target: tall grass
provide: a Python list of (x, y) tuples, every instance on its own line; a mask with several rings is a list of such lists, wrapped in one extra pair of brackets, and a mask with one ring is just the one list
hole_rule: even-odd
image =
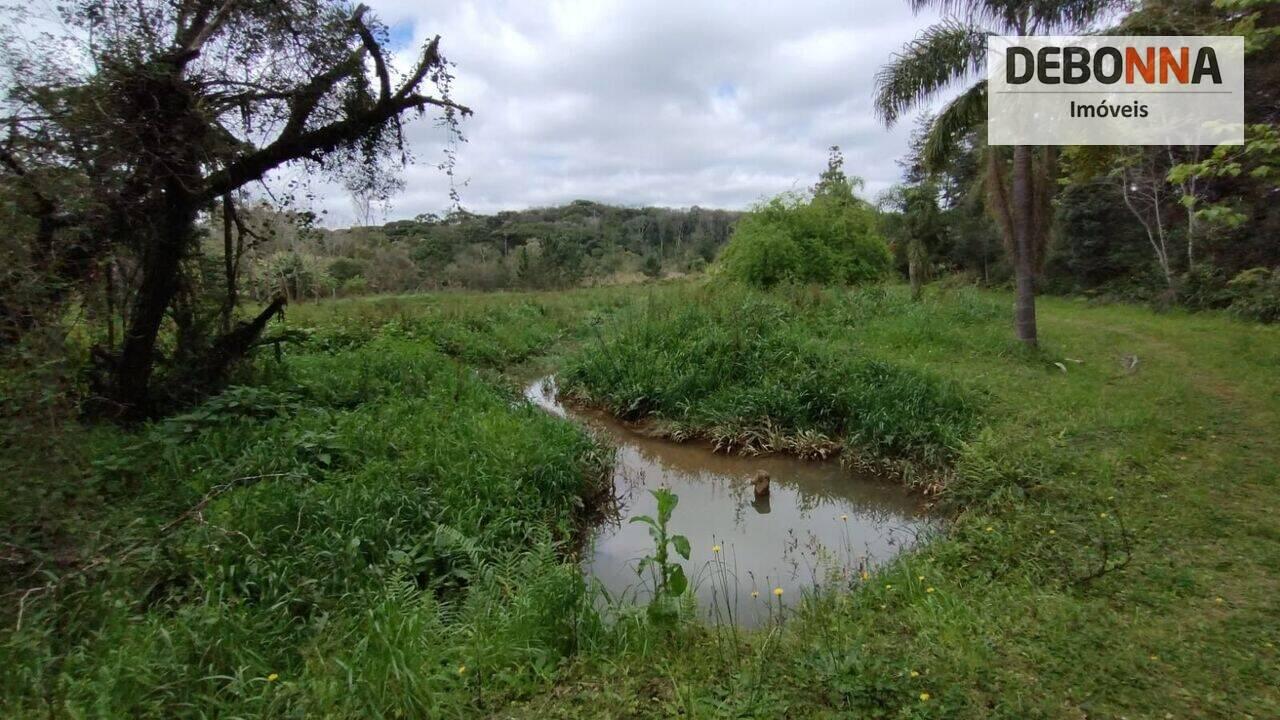
[[(932, 286), (919, 304), (895, 287), (846, 291), (788, 287), (767, 295), (725, 288), (680, 286), (564, 294), (440, 295), (305, 305), (290, 310), (290, 323), (310, 336), (200, 408), (136, 432), (62, 424), (58, 443), (6, 432), (0, 467), (7, 484), (0, 512), (0, 716), (9, 717), (826, 717), (1280, 717), (1276, 612), (1280, 533), (1275, 511), (1280, 463), (1277, 328), (1045, 298), (1040, 304), (1044, 352), (1019, 350), (1007, 326), (1008, 295)], [(801, 449), (839, 441), (867, 452), (946, 461), (954, 472), (938, 499), (953, 511), (945, 532), (853, 582), (831, 577), (787, 610), (786, 624), (740, 634), (683, 622), (671, 632), (654, 633), (643, 610), (613, 609), (603, 618), (564, 544), (600, 485), (607, 456), (580, 432), (522, 404), (492, 370), (542, 371), (546, 352), (570, 354), (581, 391), (621, 413), (660, 419), (674, 432), (752, 431), (769, 444), (792, 438)], [(727, 565), (707, 571), (728, 589)]]
[(580, 618), (593, 612), (579, 570), (564, 557), (591, 502), (607, 493), (609, 454), (579, 429), (522, 404), (423, 342), (393, 327), (352, 348), (287, 356), (253, 387), (234, 388), (190, 412), (116, 439), (96, 457), (89, 483), (120, 508), (102, 511), (100, 532), (119, 520), (118, 542), (97, 548), (101, 556), (27, 579), (21, 618), (0, 645), (9, 715), (41, 714), (54, 708), (74, 714), (166, 717), (186, 713), (244, 715), (288, 713), (355, 717), (460, 714), (483, 692), (495, 697), (542, 677), (575, 645)]
[(603, 406), (628, 420), (660, 420), (676, 437), (705, 436), (725, 450), (752, 452), (779, 450), (821, 456), (840, 446), (868, 459), (906, 459), (934, 467), (945, 464), (976, 426), (981, 401), (977, 394), (951, 381), (859, 346), (857, 317), (863, 314), (907, 311), (907, 307), (883, 307), (893, 300), (874, 291), (851, 294), (798, 288), (789, 295), (757, 292), (734, 286), (715, 286), (652, 298), (628, 311), (568, 360), (561, 373), (561, 385), (574, 398)]

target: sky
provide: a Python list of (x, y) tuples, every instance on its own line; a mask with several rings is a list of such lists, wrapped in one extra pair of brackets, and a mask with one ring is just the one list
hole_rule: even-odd
[[(846, 156), (846, 172), (865, 179), (864, 195), (871, 198), (898, 180), (912, 117), (887, 130), (874, 116), (872, 101), (875, 71), (936, 16), (912, 14), (905, 0), (846, 0), (836, 3), (697, 0), (613, 2), (606, 0), (427, 2), (408, 0), (365, 0), (389, 27), (401, 69), (409, 68), (424, 40), (439, 33), (443, 54), (456, 65), (453, 98), (475, 111), (461, 126), (467, 142), (457, 147), (456, 183), (465, 209), (486, 213), (587, 199), (616, 204), (743, 209), (766, 196), (810, 186), (825, 166), (828, 146), (839, 145)], [(449, 180), (439, 168), (446, 135), (429, 117), (409, 123), (406, 134), (416, 162), (404, 172), (405, 188), (369, 218), (376, 223), (449, 208)], [(343, 227), (358, 217), (355, 204), (341, 187), (316, 185), (315, 209), (326, 209), (324, 224)]]

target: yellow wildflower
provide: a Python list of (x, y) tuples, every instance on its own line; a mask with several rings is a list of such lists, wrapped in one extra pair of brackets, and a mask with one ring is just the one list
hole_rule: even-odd
[(713, 553), (717, 553), (717, 554), (721, 552), (721, 546), (717, 544), (718, 545), (714, 545), (712, 549)]
[(776, 596), (781, 597), (783, 594), (783, 589), (780, 587), (778, 587), (773, 590), (773, 594)]
[(847, 521), (848, 517), (847, 514), (842, 514), (839, 518), (843, 521)]
[(269, 674), (265, 679), (269, 682), (273, 682), (279, 679), (279, 674), (273, 672)]
[(918, 671), (913, 670), (909, 672), (910, 676), (910, 677), (915, 678), (919, 676), (919, 675)]
[(919, 698), (922, 702), (930, 700), (930, 694), (926, 692), (921, 692)]
[(1108, 517), (1108, 513), (1105, 512), (1101, 512), (1099, 515), (1100, 518), (1106, 518)]
[(919, 581), (923, 581), (925, 578), (923, 575), (919, 575), (918, 578)]
[(1221, 597), (1215, 597), (1215, 602), (1218, 603), (1223, 603), (1224, 601), (1225, 600)]
[(1048, 532), (1049, 535), (1054, 535), (1056, 534), (1056, 530), (1050, 529)]
[(457, 670), (458, 675), (464, 675), (467, 671), (467, 666), (463, 665), (460, 665)]
[(749, 595), (753, 598), (758, 598), (760, 592), (756, 591), (752, 591)]
[(869, 580), (870, 576), (868, 571), (864, 569), (861, 573), (861, 578), (864, 582)]
[(936, 590), (932, 587), (929, 587), (925, 589), (927, 593), (932, 593)]
[(991, 532), (993, 531), (993, 527), (991, 526), (987, 526), (985, 529), (986, 532)]

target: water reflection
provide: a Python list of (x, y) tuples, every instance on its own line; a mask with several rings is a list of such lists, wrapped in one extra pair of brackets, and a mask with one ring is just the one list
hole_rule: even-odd
[[(730, 613), (739, 625), (757, 625), (769, 616), (768, 602), (779, 603), (771, 589), (782, 586), (786, 602), (797, 600), (803, 588), (825, 581), (834, 573), (847, 573), (884, 561), (914, 541), (929, 523), (919, 501), (900, 486), (846, 470), (837, 462), (804, 461), (788, 456), (744, 457), (714, 453), (706, 443), (677, 443), (644, 435), (602, 413), (567, 408), (556, 401), (554, 383), (549, 377), (527, 387), (526, 396), (535, 404), (558, 416), (571, 418), (606, 434), (618, 446), (613, 482), (623, 505), (620, 522), (608, 522), (597, 529), (585, 567), (614, 597), (625, 596), (643, 602), (648, 592), (634, 570), (637, 561), (653, 550), (646, 527), (625, 520), (639, 514), (656, 515), (656, 503), (648, 491), (661, 486), (670, 487), (680, 498), (671, 525), (672, 532), (687, 535), (694, 549), (686, 566), (700, 603), (709, 611), (717, 607)], [(756, 498), (750, 481), (761, 468), (773, 477), (770, 496)], [(711, 550), (720, 545), (719, 556)]]

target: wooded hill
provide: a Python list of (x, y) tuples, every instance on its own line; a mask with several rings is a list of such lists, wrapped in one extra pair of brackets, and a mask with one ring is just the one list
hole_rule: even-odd
[[(457, 210), (443, 216), (423, 215), (415, 219), (336, 230), (317, 228), (309, 214), (280, 214), (259, 207), (252, 214), (260, 236), (247, 252), (247, 287), (256, 295), (266, 297), (282, 286), (294, 297), (391, 293), (450, 288), (479, 289), (568, 287), (572, 285), (616, 282), (640, 277), (701, 271), (728, 239), (741, 212), (694, 207), (686, 209), (612, 206), (579, 199), (560, 207), (537, 208), (486, 215)], [(221, 235), (214, 227), (211, 236)]]

